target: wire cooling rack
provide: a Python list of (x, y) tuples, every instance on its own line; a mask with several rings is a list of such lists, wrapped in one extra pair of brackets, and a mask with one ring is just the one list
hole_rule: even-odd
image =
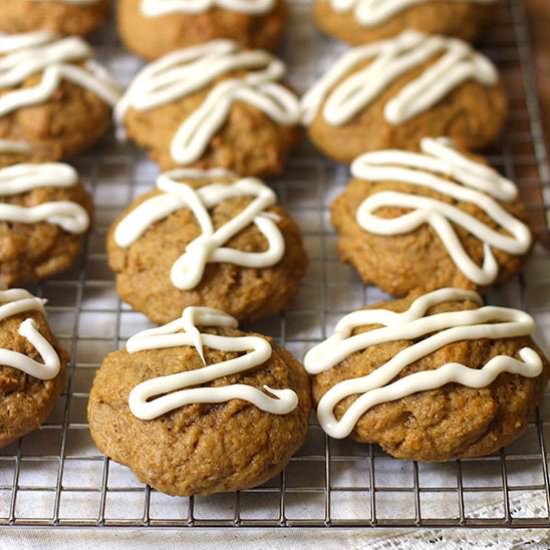
[[(97, 209), (95, 224), (78, 265), (70, 272), (35, 289), (47, 299), (50, 323), (72, 356), (65, 392), (45, 427), (0, 451), (0, 525), (40, 526), (277, 527), (293, 526), (326, 527), (349, 526), (526, 527), (549, 526), (550, 494), (547, 459), (550, 442), (550, 401), (532, 416), (526, 435), (496, 456), (438, 464), (422, 464), (391, 459), (374, 446), (361, 446), (345, 441), (329, 440), (313, 420), (306, 444), (281, 475), (258, 489), (204, 498), (170, 498), (139, 483), (129, 470), (101, 456), (91, 441), (86, 422), (86, 404), (93, 375), (107, 353), (120, 347), (131, 334), (148, 326), (146, 319), (119, 301), (112, 276), (107, 269), (104, 242), (108, 225), (131, 199), (153, 186), (157, 170), (138, 150), (110, 139), (94, 152), (76, 159), (76, 164), (93, 193)], [(285, 177), (273, 182), (280, 198), (300, 224), (312, 263), (295, 305), (284, 316), (253, 327), (286, 345), (297, 357), (330, 333), (337, 318), (353, 309), (385, 297), (373, 287), (364, 288), (350, 268), (341, 264), (336, 257), (334, 234), (328, 219), (328, 206), (346, 183), (347, 169), (324, 159), (306, 144), (291, 160)], [(549, 241), (550, 178), (538, 107), (525, 12), (520, 0), (505, 2), (486, 39), (484, 50), (498, 63), (510, 93), (512, 113), (508, 130), (499, 146), (490, 151), (490, 161), (519, 184), (537, 234), (543, 243)], [(330, 65), (331, 60), (343, 47), (317, 33), (309, 15), (310, 0), (290, 0), (293, 14), (283, 55), (289, 61), (291, 82), (302, 91)], [(538, 341), (548, 350), (550, 339), (550, 259), (540, 247), (524, 275), (489, 297), (489, 301), (521, 307), (536, 315), (541, 333)], [(141, 64), (121, 48), (113, 28), (107, 27), (92, 39), (103, 61), (125, 85)]]

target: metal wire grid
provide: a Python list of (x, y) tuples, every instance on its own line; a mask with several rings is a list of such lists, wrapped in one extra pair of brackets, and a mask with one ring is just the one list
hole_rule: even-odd
[[(169, 498), (139, 483), (129, 470), (100, 455), (89, 438), (85, 409), (91, 380), (104, 355), (122, 345), (127, 337), (148, 325), (144, 317), (120, 302), (105, 263), (104, 238), (110, 221), (132, 198), (152, 186), (157, 171), (136, 149), (110, 141), (95, 152), (77, 159), (77, 165), (94, 194), (97, 210), (95, 225), (76, 269), (35, 289), (48, 300), (50, 323), (72, 355), (66, 389), (47, 425), (0, 452), (0, 525), (37, 526), (262, 527), (399, 526), (537, 527), (550, 525), (550, 494), (547, 447), (550, 443), (550, 405), (543, 406), (532, 418), (524, 438), (499, 454), (486, 458), (428, 465), (391, 459), (374, 446), (361, 446), (345, 441), (330, 440), (313, 420), (306, 444), (278, 478), (257, 489), (206, 498)], [(291, 161), (286, 176), (274, 184), (282, 201), (300, 223), (312, 263), (295, 306), (282, 317), (253, 327), (272, 336), (301, 358), (305, 350), (328, 335), (336, 319), (353, 308), (385, 297), (373, 287), (365, 288), (351, 270), (336, 259), (335, 238), (328, 219), (328, 205), (346, 183), (347, 169), (327, 161), (306, 145)], [(537, 100), (525, 12), (521, 0), (509, 0), (487, 39), (487, 52), (498, 62), (510, 90), (512, 111), (510, 126), (501, 144), (489, 153), (492, 163), (518, 182), (540, 239), (547, 242), (550, 204), (550, 177)], [(284, 55), (291, 63), (291, 81), (302, 90), (327, 66), (338, 46), (316, 33), (309, 16), (310, 0), (293, 0), (293, 16)], [(550, 290), (550, 260), (538, 250), (527, 273), (488, 299), (525, 308), (536, 316), (543, 330), (550, 327)], [(128, 81), (140, 63), (122, 50), (111, 27), (94, 37), (100, 56), (122, 81)]]

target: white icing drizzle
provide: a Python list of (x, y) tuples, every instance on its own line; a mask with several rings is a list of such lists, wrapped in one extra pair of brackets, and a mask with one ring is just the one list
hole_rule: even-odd
[(228, 40), (216, 40), (203, 45), (188, 48), (171, 53), (145, 67), (136, 77), (116, 107), (115, 118), (120, 130), (125, 115), (129, 108), (145, 111), (164, 105), (197, 92), (213, 83), (217, 79), (230, 72), (240, 70), (251, 71), (242, 77), (223, 80), (215, 85), (198, 108), (181, 124), (171, 142), (171, 156), (178, 164), (185, 165), (197, 161), (205, 152), (210, 141), (226, 122), (234, 102), (245, 102), (259, 109), (279, 125), (290, 126), (300, 122), (300, 106), (297, 97), (289, 90), (277, 82), (285, 74), (285, 64), (267, 52), (259, 50), (241, 51), (235, 42)]
[[(531, 245), (532, 237), (528, 227), (505, 210), (497, 201), (512, 202), (517, 196), (517, 187), (489, 167), (470, 160), (453, 148), (450, 140), (425, 138), (420, 142), (424, 155), (396, 150), (388, 150), (364, 154), (354, 161), (351, 169), (353, 177), (370, 182), (382, 181), (407, 183), (445, 195), (452, 199), (471, 204), (479, 208), (499, 226), (507, 231), (507, 235), (492, 228), (474, 216), (449, 203), (436, 199), (398, 191), (383, 191), (370, 196), (362, 202), (357, 211), (357, 223), (367, 232), (379, 235), (401, 235), (413, 231), (424, 224), (429, 224), (439, 237), (458, 269), (471, 281), (479, 285), (492, 284), (498, 276), (499, 266), (491, 248), (504, 251), (512, 255), (520, 255), (526, 253)], [(484, 263), (480, 268), (466, 252), (452, 225), (459, 225), (484, 243)], [(393, 206), (412, 210), (398, 217), (388, 218), (379, 217), (375, 213), (378, 209)], [(456, 182), (445, 179), (439, 175), (452, 177)]]
[(66, 164), (60, 163), (44, 163), (42, 164), (17, 164), (0, 169), (0, 196), (5, 196), (14, 195), (30, 191), (37, 188), (44, 187), (52, 187), (69, 188), (75, 186), (79, 180), (78, 174), (74, 168)]
[[(263, 211), (276, 203), (276, 194), (260, 181), (254, 178), (241, 179), (230, 184), (214, 183), (195, 189), (177, 180), (192, 179), (220, 179), (231, 174), (220, 170), (206, 172), (183, 170), (177, 170), (159, 176), (156, 187), (164, 193), (152, 197), (133, 210), (118, 224), (114, 234), (114, 239), (117, 245), (124, 248), (128, 247), (133, 243), (153, 224), (184, 208), (189, 208), (193, 213), (201, 229), (201, 235), (187, 245), (184, 253), (174, 264), (171, 271), (171, 280), (175, 287), (184, 290), (193, 289), (200, 283), (207, 263), (228, 263), (250, 268), (263, 268), (275, 265), (283, 258), (285, 250), (285, 242), (275, 221)], [(222, 246), (229, 240), (253, 223), (266, 239), (269, 248), (263, 252), (246, 252)], [(238, 214), (215, 231), (208, 210), (229, 198), (255, 196), (253, 201)]]
[[(69, 188), (75, 186), (79, 180), (77, 173), (73, 168), (65, 164), (57, 163), (46, 163), (44, 164), (19, 164), (0, 169), (0, 196), (11, 196), (45, 187)], [(70, 201), (52, 201), (29, 207), (0, 203), (0, 221), (6, 222), (32, 224), (45, 221), (59, 226), (67, 232), (78, 234), (85, 232), (88, 228), (90, 221), (88, 213), (80, 204)]]
[(5, 139), (0, 139), (0, 154), (19, 154), (28, 155), (32, 153), (32, 148), (30, 144), (26, 142), (22, 141), (11, 140)]
[[(417, 5), (428, 3), (434, 3), (433, 0), (333, 0), (329, 0), (331, 6), (334, 11), (344, 13), (353, 10), (355, 18), (363, 27), (373, 27), (381, 24), (387, 21), (400, 12)], [(482, 4), (489, 4), (494, 3), (498, 0), (449, 0), (447, 1), (463, 3), (466, 2)]]
[(260, 15), (265, 14), (273, 10), (275, 4), (275, 0), (141, 0), (141, 11), (144, 16), (153, 17), (179, 12), (193, 14), (203, 13), (215, 8), (253, 15)]
[[(54, 348), (38, 330), (34, 321), (29, 318), (22, 322), (18, 332), (34, 347), (41, 357), (42, 363), (38, 362), (23, 354), (8, 349), (0, 349), (0, 365), (12, 367), (41, 380), (50, 380), (56, 377), (61, 367), (60, 359)], [(39, 311), (45, 315), (44, 306), (45, 301), (35, 297), (24, 289), (11, 289), (9, 290), (0, 290), (0, 321), (28, 311)]]
[[(489, 306), (483, 307), (479, 295), (470, 291), (446, 288), (418, 297), (404, 313), (398, 313), (382, 309), (356, 311), (346, 316), (337, 324), (333, 335), (309, 351), (305, 358), (305, 368), (312, 375), (328, 370), (352, 355), (374, 345), (403, 340), (415, 341), (368, 375), (340, 382), (323, 395), (319, 402), (317, 414), (322, 427), (333, 438), (344, 438), (350, 434), (360, 417), (376, 405), (400, 399), (413, 394), (442, 387), (451, 382), (472, 388), (488, 387), (501, 373), (517, 374), (529, 378), (537, 377), (542, 372), (543, 362), (535, 350), (526, 346), (519, 351), (520, 360), (502, 355), (494, 356), (481, 369), (471, 368), (459, 363), (447, 363), (436, 369), (414, 373), (392, 382), (406, 367), (449, 344), (467, 340), (514, 338), (533, 334), (535, 321), (526, 313), (513, 309)], [(427, 315), (429, 309), (440, 303), (468, 300), (480, 303), (479, 309), (449, 312)], [(351, 395), (360, 395), (338, 421), (333, 411), (338, 403)], [(354, 329), (366, 325), (382, 325), (382, 327), (352, 336)]]
[[(302, 98), (302, 116), (304, 124), (310, 124), (321, 108), (324, 119), (331, 126), (342, 126), (350, 121), (380, 95), (387, 87), (404, 74), (438, 56), (438, 60), (405, 86), (387, 102), (384, 108), (384, 116), (387, 122), (394, 125), (401, 124), (433, 106), (464, 82), (472, 79), (486, 86), (494, 85), (498, 80), (498, 74), (494, 65), (483, 55), (473, 50), (471, 46), (462, 40), (433, 35), (428, 35), (415, 31), (406, 31), (395, 38), (350, 49), (340, 59)], [(353, 72), (354, 68), (372, 59), (368, 66)]]
[[(88, 58), (94, 53), (89, 45), (81, 39), (76, 37), (59, 38), (49, 32), (39, 31), (24, 34), (6, 35), (0, 33), (0, 90), (20, 86), (31, 75), (42, 72), (42, 77), (39, 83), (32, 87), (10, 90), (0, 96), (0, 116), (4, 116), (20, 108), (40, 104), (50, 99), (58, 88), (63, 79), (70, 81), (94, 93), (109, 105), (114, 105), (119, 97), (118, 87), (103, 68)], [(84, 66), (73, 64), (79, 62), (85, 62)]]
[[(221, 387), (189, 387), (203, 385), (221, 377), (234, 375), (254, 368), (268, 361), (272, 354), (271, 344), (265, 339), (255, 336), (232, 337), (201, 333), (196, 326), (238, 328), (237, 320), (221, 311), (209, 308), (189, 307), (184, 310), (181, 318), (166, 325), (139, 333), (127, 341), (127, 352), (132, 353), (147, 350), (187, 346), (194, 346), (205, 367), (199, 369), (156, 378), (146, 381), (133, 388), (129, 396), (129, 407), (133, 415), (143, 420), (151, 420), (182, 406), (199, 403), (221, 403), (236, 399), (248, 401), (263, 411), (278, 415), (284, 415), (293, 411), (299, 402), (295, 392), (289, 389), (279, 390), (264, 386), (269, 395), (254, 387), (243, 384), (233, 384)], [(211, 365), (206, 364), (203, 351), (204, 346), (224, 352), (248, 352), (235, 358)]]

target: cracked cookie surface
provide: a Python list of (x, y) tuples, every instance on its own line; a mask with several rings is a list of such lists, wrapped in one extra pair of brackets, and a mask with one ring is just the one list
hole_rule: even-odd
[[(108, 265), (116, 273), (118, 293), (122, 299), (157, 323), (166, 323), (179, 317), (183, 309), (190, 306), (206, 306), (224, 311), (242, 321), (248, 322), (279, 313), (289, 306), (296, 293), (307, 266), (307, 258), (298, 226), (285, 210), (277, 206), (268, 208), (265, 213), (272, 216), (284, 240), (285, 251), (281, 261), (270, 267), (258, 268), (244, 267), (230, 263), (208, 263), (200, 282), (191, 290), (182, 290), (175, 287), (171, 279), (172, 267), (190, 243), (200, 235), (200, 228), (192, 211), (187, 208), (180, 209), (150, 226), (133, 244), (126, 248), (119, 247), (115, 240), (115, 232), (119, 223), (141, 204), (151, 198), (159, 195), (159, 191), (153, 191), (135, 200), (113, 224), (107, 237)], [(264, 252), (268, 247), (267, 240), (255, 225), (251, 224), (228, 241), (225, 246), (247, 252)], [(253, 201), (248, 197), (237, 197), (224, 200), (209, 211), (215, 231), (242, 211)], [(208, 183), (185, 182), (194, 188), (200, 188)]]
[[(188, 347), (143, 351), (131, 354), (125, 351), (117, 351), (107, 356), (94, 380), (88, 406), (88, 419), (93, 439), (100, 450), (116, 461), (130, 467), (141, 481), (167, 494), (180, 496), (201, 495), (251, 488), (264, 483), (281, 471), (304, 441), (307, 430), (310, 408), (310, 388), (308, 376), (302, 366), (285, 349), (273, 344), (273, 352), (270, 359), (257, 367), (233, 376), (218, 378), (206, 386), (218, 387), (230, 384), (246, 384), (260, 389), (264, 386), (293, 389), (298, 396), (298, 407), (288, 414), (278, 415), (267, 413), (244, 401), (236, 399), (220, 404), (194, 404), (181, 407), (150, 421), (143, 421), (132, 415), (128, 405), (128, 395), (136, 385), (152, 378), (202, 368), (203, 364), (195, 349)], [(234, 358), (237, 354), (204, 348), (206, 365)], [(247, 334), (235, 329), (204, 329), (205, 333), (239, 337)]]
[(2, 3), (2, 16), (0, 20), (0, 31), (8, 33), (21, 33), (40, 30), (45, 30), (61, 35), (84, 35), (94, 30), (105, 20), (110, 8), (110, 0), (103, 0), (87, 5), (81, 5), (65, 3), (60, 0), (41, 1), (25, 0), (10, 0)]
[[(550, 374), (550, 365), (539, 350), (539, 356), (543, 359), (543, 372), (534, 379), (507, 373), (500, 374), (489, 386), (475, 389), (452, 383), (433, 390), (419, 392), (399, 399), (378, 404), (362, 415), (355, 426), (350, 437), (359, 443), (377, 443), (388, 453), (396, 458), (427, 461), (439, 461), (488, 455), (507, 445), (522, 434), (527, 426), (529, 415), (540, 402)], [(478, 370), (497, 354), (516, 358), (520, 349), (528, 347), (538, 350), (529, 336), (516, 338), (465, 340), (446, 345), (408, 365), (394, 380), (398, 380), (417, 372), (433, 370), (447, 363), (459, 363)], [(330, 369), (313, 377), (313, 397), (316, 404), (327, 391), (342, 381), (368, 375), (406, 348), (415, 344), (416, 340), (397, 340), (369, 346), (364, 350), (354, 353)], [(426, 316), (438, 313), (478, 309), (479, 304), (467, 301), (441, 303), (429, 309)], [(405, 299), (374, 305), (366, 309), (381, 308), (396, 312), (406, 311), (415, 299), (414, 295)], [(340, 418), (358, 397), (354, 395), (344, 398), (335, 408), (336, 418)], [(373, 330), (380, 325), (365, 325), (354, 330), (353, 335)]]
[(37, 361), (41, 361), (40, 355), (30, 342), (19, 333), (20, 324), (27, 319), (32, 319), (38, 331), (53, 347), (60, 358), (61, 368), (56, 377), (50, 380), (40, 380), (29, 375), (20, 370), (6, 366), (0, 366), (0, 448), (5, 446), (26, 434), (39, 428), (45, 421), (51, 412), (57, 399), (63, 390), (65, 379), (65, 370), (68, 359), (68, 355), (61, 347), (51, 331), (43, 314), (35, 311), (18, 314), (0, 321), (0, 348), (17, 352)]
[(277, 0), (272, 11), (261, 15), (246, 14), (215, 7), (203, 12), (194, 14), (175, 11), (161, 16), (148, 17), (143, 14), (140, 7), (142, 0), (117, 0), (118, 16), (118, 30), (123, 41), (130, 50), (148, 60), (156, 59), (170, 52), (221, 38), (236, 40), (242, 47), (251, 49), (255, 48), (273, 50), (279, 45), (288, 20), (288, 10), (285, 0)]

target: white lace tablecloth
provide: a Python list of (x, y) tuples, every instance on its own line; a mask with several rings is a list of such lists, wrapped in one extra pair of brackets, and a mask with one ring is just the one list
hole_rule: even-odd
[(180, 550), (184, 548), (202, 548), (210, 550), (318, 550), (322, 548), (329, 550), (501, 550), (548, 550), (550, 546), (550, 534), (547, 529), (529, 530), (473, 530), (421, 531), (385, 530), (321, 530), (301, 529), (271, 530), (207, 531), (199, 533), (184, 529), (177, 531), (165, 531), (98, 529), (83, 532), (75, 530), (54, 531), (50, 530), (24, 530), (14, 529), (0, 534), (0, 549), (5, 550), (89, 550), (93, 547), (121, 550), (147, 550), (158, 548), (164, 550)]

